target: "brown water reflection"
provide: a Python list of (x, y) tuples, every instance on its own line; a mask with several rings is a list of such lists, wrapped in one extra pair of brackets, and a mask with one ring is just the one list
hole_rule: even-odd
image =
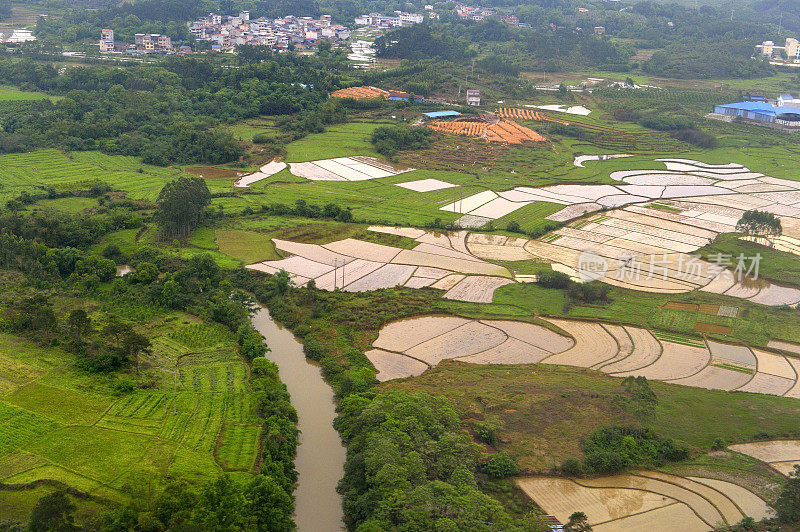
[(299, 475), (297, 488), (295, 492), (296, 502), (295, 519), (299, 532), (331, 532), (345, 530), (342, 520), (342, 500), (335, 488), (343, 474), (345, 451), (338, 434), (332, 425), (335, 414), (334, 392), (322, 378), (321, 368), (304, 357), (302, 345), (290, 332), (273, 321), (266, 309), (261, 309), (252, 320), (253, 325), (265, 339), (271, 350), (266, 356), (279, 366), (281, 379), (286, 385), (298, 414), (298, 427), (301, 432), (300, 443), (295, 464)]

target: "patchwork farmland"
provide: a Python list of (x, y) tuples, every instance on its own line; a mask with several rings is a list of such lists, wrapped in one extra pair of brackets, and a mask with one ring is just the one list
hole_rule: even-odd
[(682, 530), (706, 531), (723, 524), (736, 524), (746, 516), (759, 520), (772, 516), (774, 512), (757, 495), (733, 483), (712, 479), (694, 477), (688, 478), (648, 471), (637, 471), (631, 474), (591, 479), (572, 479), (537, 477), (523, 478), (517, 481), (518, 486), (550, 514), (566, 523), (574, 508), (583, 508), (585, 513), (592, 516), (590, 523), (594, 531), (648, 531), (667, 523)]
[(707, 389), (746, 392), (800, 398), (798, 375), (800, 363), (779, 353), (660, 332), (653, 333), (641, 328), (602, 323), (543, 317), (540, 323), (496, 320), (467, 320), (462, 318), (429, 316), (398, 321), (384, 326), (366, 354), (378, 371), (377, 378), (382, 381), (419, 375), (442, 360), (451, 359), (478, 364), (551, 364), (594, 369), (614, 377), (640, 376), (670, 383)]

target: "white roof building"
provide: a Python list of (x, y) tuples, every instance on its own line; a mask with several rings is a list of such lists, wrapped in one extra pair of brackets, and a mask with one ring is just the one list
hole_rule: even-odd
[(4, 42), (11, 43), (22, 43), (37, 40), (30, 30), (24, 29), (14, 29), (9, 37)]

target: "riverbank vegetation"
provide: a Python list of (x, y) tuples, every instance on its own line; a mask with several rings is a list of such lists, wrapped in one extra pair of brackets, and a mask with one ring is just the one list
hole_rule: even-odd
[[(236, 287), (248, 276), (242, 271), (224, 270), (207, 254), (183, 259), (146, 247), (128, 254), (111, 244), (98, 248), (99, 239), (125, 226), (137, 231), (144, 211), (135, 205), (120, 206), (111, 213), (89, 217), (40, 210), (3, 212), (2, 232), (0, 334), (3, 385), (0, 389), (0, 421), (4, 436), (0, 451), (3, 497), (13, 490), (16, 510), (3, 515), (13, 521), (28, 521), (18, 508), (31, 508), (30, 497), (43, 497), (40, 513), (46, 508), (89, 528), (128, 529), (145, 521), (155, 529), (180, 527), (291, 530), (295, 473), (293, 462), (297, 441), (296, 414), (275, 365), (263, 357), (268, 348), (247, 319), (255, 307), (249, 295)], [(125, 261), (132, 273), (116, 278), (117, 261)], [(114, 193), (109, 190), (98, 196), (107, 202)]]

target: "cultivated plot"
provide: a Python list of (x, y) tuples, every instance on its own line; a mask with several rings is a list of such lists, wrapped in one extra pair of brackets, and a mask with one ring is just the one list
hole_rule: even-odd
[(267, 178), (281, 171), (287, 167), (286, 163), (281, 161), (271, 161), (271, 162), (260, 167), (259, 171), (241, 177), (236, 180), (233, 185), (235, 187), (246, 188), (251, 184)]
[(670, 529), (708, 531), (720, 523), (735, 524), (747, 515), (759, 520), (772, 515), (772, 511), (763, 500), (744, 488), (728, 482), (693, 477), (689, 478), (648, 471), (590, 479), (575, 479), (540, 477), (530, 477), (517, 480), (518, 486), (546, 512), (565, 523), (574, 511), (585, 512), (594, 530), (617, 531), (639, 530), (644, 531), (663, 529), (665, 523), (670, 523)]
[[(524, 364), (543, 363), (596, 369), (615, 377), (643, 376), (649, 379), (694, 387), (795, 397), (800, 395), (796, 370), (782, 355), (761, 350), (751, 351), (748, 347), (710, 342), (710, 350), (703, 341), (659, 332), (659, 338), (646, 329), (593, 322), (555, 318), (542, 318), (554, 328), (526, 322), (506, 320), (473, 320), (451, 316), (426, 316), (391, 322), (382, 328), (373, 346), (379, 350), (390, 352), (435, 366), (443, 359), (455, 359), (478, 364)], [(385, 364), (386, 372), (376, 365), (382, 380), (415, 375), (410, 370), (404, 373), (400, 364)]]
[(392, 176), (413, 170), (412, 168), (401, 168), (390, 165), (371, 157), (357, 156), (353, 157), (342, 157), (305, 162), (289, 163), (291, 173), (297, 176), (316, 181), (363, 181)]
[(462, 231), (437, 233), (408, 228), (372, 226), (370, 230), (412, 238), (418, 242), (414, 249), (404, 249), (350, 238), (321, 245), (300, 243), (274, 239), (276, 249), (292, 255), (280, 260), (266, 261), (248, 265), (248, 269), (274, 274), (282, 270), (288, 272), (297, 285), (305, 285), (312, 279), (318, 288), (326, 290), (367, 291), (403, 286), (420, 289), (428, 286), (447, 291), (443, 297), (465, 301), (490, 303), (497, 288), (513, 282), (510, 272), (504, 267), (485, 261), (470, 253), (466, 243), (467, 233)]
[(800, 441), (796, 440), (775, 440), (768, 441), (730, 445), (729, 449), (752, 457), (767, 463), (782, 474), (787, 475), (794, 471), (794, 466), (800, 463)]

